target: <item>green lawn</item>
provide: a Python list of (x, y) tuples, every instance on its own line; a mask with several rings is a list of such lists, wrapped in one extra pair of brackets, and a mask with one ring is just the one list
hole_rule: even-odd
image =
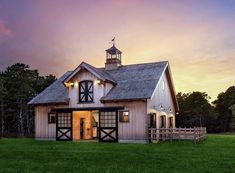
[(96, 143), (70, 142), (40, 141), (36, 141), (32, 139), (4, 139), (0, 140), (0, 172), (4, 173), (13, 172), (27, 173), (28, 172), (40, 172), (44, 173), (49, 172), (54, 172), (58, 173), (63, 172), (82, 172), (80, 173), (93, 172), (120, 173), (131, 172), (135, 173), (139, 172), (176, 173), (235, 173), (235, 136), (229, 135), (210, 135), (206, 141), (196, 145), (189, 141), (176, 141), (172, 143), (168, 142), (164, 142), (157, 144), (118, 144)]

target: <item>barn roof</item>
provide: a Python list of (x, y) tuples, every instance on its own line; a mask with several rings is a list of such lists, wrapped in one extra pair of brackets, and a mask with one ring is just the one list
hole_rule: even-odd
[(44, 90), (30, 101), (28, 104), (53, 104), (60, 104), (60, 103), (64, 104), (68, 103), (68, 99), (67, 92), (66, 88), (63, 83), (63, 80), (73, 72), (71, 71), (69, 71), (67, 72), (53, 83)]
[(67, 90), (63, 83), (63, 82), (67, 80), (74, 75), (76, 70), (78, 73), (80, 66), (84, 67), (90, 71), (103, 78), (113, 83), (114, 87), (109, 91), (107, 95), (101, 98), (102, 102), (112, 101), (131, 100), (146, 99), (150, 99), (161, 77), (167, 68), (168, 64), (167, 60), (162, 62), (158, 62), (141, 64), (129, 65), (124, 65), (115, 70), (106, 70), (103, 68), (96, 68), (84, 62), (77, 68), (72, 72), (70, 71), (66, 73), (41, 93), (31, 100), (28, 104), (34, 104), (67, 103), (68, 100)]
[(117, 70), (109, 70), (107, 71), (110, 75), (116, 81), (117, 85), (113, 87), (107, 95), (101, 98), (101, 101), (125, 100), (144, 99), (151, 98), (152, 95), (160, 78), (162, 75), (168, 64), (168, 62), (164, 61), (165, 62), (148, 63), (144, 64), (128, 65), (119, 67)]

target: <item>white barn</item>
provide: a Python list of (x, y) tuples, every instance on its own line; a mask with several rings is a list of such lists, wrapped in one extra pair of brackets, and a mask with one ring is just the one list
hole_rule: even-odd
[(35, 106), (35, 139), (60, 140), (89, 140), (96, 139), (101, 142), (148, 142), (148, 127), (162, 128), (175, 127), (175, 115), (179, 108), (177, 102), (169, 64), (167, 61), (141, 64), (127, 65), (122, 65), (121, 60), (122, 52), (113, 45), (110, 49), (106, 50), (106, 62), (104, 68), (97, 68), (89, 64), (82, 62), (75, 70), (66, 72), (65, 74), (28, 103)]

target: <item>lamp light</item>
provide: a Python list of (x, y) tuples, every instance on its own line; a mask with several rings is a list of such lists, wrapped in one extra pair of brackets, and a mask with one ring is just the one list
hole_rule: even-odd
[(97, 81), (97, 85), (98, 83), (100, 85), (102, 82), (99, 78)]
[(73, 87), (74, 85), (74, 83), (72, 82), (67, 82), (65, 83), (64, 83), (66, 87)]
[(172, 109), (173, 108), (169, 107), (166, 109), (171, 113), (172, 113)]
[(163, 110), (164, 110), (164, 106), (163, 108), (162, 104), (158, 104), (160, 105), (153, 106), (153, 109), (160, 110), (158, 109)]

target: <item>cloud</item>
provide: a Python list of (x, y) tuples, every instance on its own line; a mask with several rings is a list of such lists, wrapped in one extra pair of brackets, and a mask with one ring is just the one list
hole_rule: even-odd
[(0, 45), (5, 41), (12, 36), (12, 31), (8, 28), (7, 28), (5, 24), (1, 19), (0, 22)]

